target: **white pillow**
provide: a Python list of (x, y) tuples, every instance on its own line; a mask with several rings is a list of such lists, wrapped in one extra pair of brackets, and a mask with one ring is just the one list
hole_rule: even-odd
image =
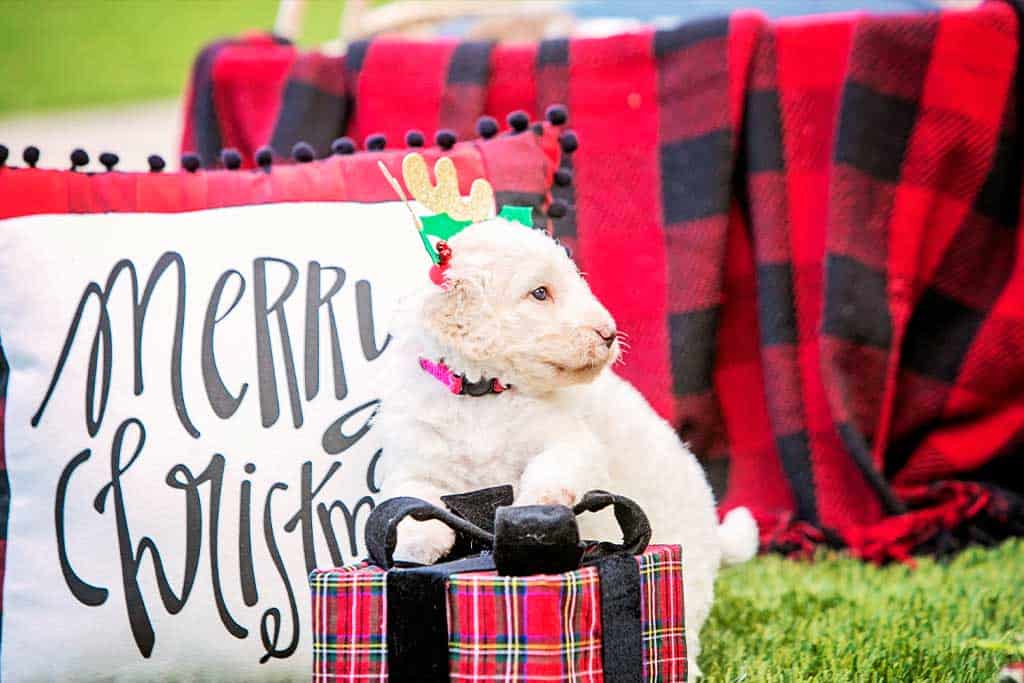
[[(429, 264), (404, 206), (392, 204), (323, 203), (279, 204), (175, 214), (46, 215), (12, 219), (0, 225), (0, 338), (9, 368), (5, 425), (6, 460), (12, 496), (7, 531), (0, 672), (3, 681), (160, 678), (218, 680), (309, 679), (311, 663), (307, 560), (321, 567), (350, 562), (362, 554), (362, 525), (370, 512), (378, 438), (365, 427), (377, 400), (376, 364), (395, 297), (426, 279)], [(164, 605), (151, 550), (144, 550), (136, 572), (133, 558), (146, 543), (157, 551), (171, 591)], [(144, 300), (154, 277), (149, 303), (133, 311), (132, 268), (138, 279), (138, 299)], [(111, 286), (106, 283), (119, 262), (126, 264)], [(332, 311), (339, 342), (333, 349)], [(167, 267), (157, 279), (153, 274), (157, 263)], [(321, 521), (329, 511), (333, 534)], [(135, 360), (141, 352), (140, 376), (135, 376)], [(100, 293), (108, 292), (104, 319)]]

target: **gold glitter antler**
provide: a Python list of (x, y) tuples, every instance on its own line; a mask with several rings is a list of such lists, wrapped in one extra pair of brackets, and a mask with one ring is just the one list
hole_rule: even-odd
[(486, 220), (495, 216), (495, 199), (493, 189), (486, 180), (477, 179), (472, 182), (469, 198), (463, 198), (459, 193), (457, 173), (453, 162), (447, 157), (438, 158), (433, 170), (438, 184), (431, 183), (426, 162), (419, 153), (410, 153), (404, 159), (402, 165), (403, 178), (412, 197), (425, 207), (439, 214), (446, 214), (455, 221), (469, 221), (476, 222)]

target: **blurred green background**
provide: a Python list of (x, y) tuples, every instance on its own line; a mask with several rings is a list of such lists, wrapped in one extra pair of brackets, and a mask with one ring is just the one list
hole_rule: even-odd
[[(249, 29), (271, 30), (277, 12), (278, 0), (0, 0), (0, 116), (29, 111), (56, 110), (181, 97), (192, 60), (203, 45), (219, 37), (235, 35)], [(308, 0), (300, 45), (315, 45), (336, 37), (344, 0)]]

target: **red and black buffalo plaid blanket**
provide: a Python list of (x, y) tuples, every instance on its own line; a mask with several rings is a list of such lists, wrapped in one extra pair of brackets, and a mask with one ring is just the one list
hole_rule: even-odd
[(333, 136), (381, 133), (395, 146), (409, 129), (471, 136), (476, 117), (522, 110), (538, 117), (550, 103), (566, 103), (581, 146), (571, 160), (573, 183), (556, 191), (571, 207), (555, 230), (572, 247), (593, 288), (629, 334), (632, 348), (622, 371), (711, 465), (730, 463), (723, 510), (742, 504), (755, 511), (765, 547), (800, 552), (827, 541), (874, 561), (906, 558), (912, 553), (944, 554), (969, 542), (988, 543), (1024, 530), (1024, 246), (1021, 234), (1022, 140), (1017, 15), (1009, 3), (989, 2), (974, 10), (885, 17), (848, 15), (767, 23), (753, 13), (600, 39), (574, 38), (519, 45), (448, 41), (422, 43), (383, 38), (352, 45), (344, 57), (330, 58), (257, 37), (213, 46), (197, 62), (183, 147), (214, 159), (219, 145), (250, 151), (271, 140), (282, 156), (297, 139), (309, 140), (325, 156)]

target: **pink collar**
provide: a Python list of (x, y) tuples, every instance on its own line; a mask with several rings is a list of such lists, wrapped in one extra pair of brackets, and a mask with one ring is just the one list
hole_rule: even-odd
[(504, 385), (498, 378), (482, 379), (475, 382), (468, 381), (464, 374), (456, 374), (442, 361), (435, 362), (421, 357), (419, 361), (420, 366), (424, 371), (438, 380), (441, 384), (445, 385), (452, 394), (478, 397), (490, 394), (499, 394), (511, 388), (509, 385)]

